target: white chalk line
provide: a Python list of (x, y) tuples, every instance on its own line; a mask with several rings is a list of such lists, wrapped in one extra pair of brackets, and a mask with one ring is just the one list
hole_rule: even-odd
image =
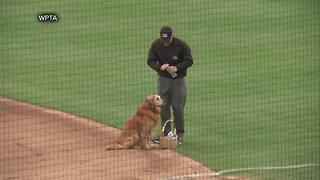
[(300, 165), (294, 165), (286, 166), (270, 167), (257, 167), (245, 168), (233, 169), (223, 170), (216, 173), (214, 174), (219, 175), (227, 173), (240, 172), (244, 171), (261, 170), (274, 170), (291, 169), (296, 169), (310, 167), (318, 166), (318, 164), (304, 164)]
[(247, 171), (272, 170), (278, 170), (291, 169), (295, 169), (311, 167), (319, 166), (319, 164), (303, 164), (301, 165), (293, 165), (285, 166), (267, 167), (255, 167), (245, 168), (229, 169), (220, 171), (215, 173), (197, 174), (193, 174), (181, 175), (177, 176), (165, 177), (159, 178), (159, 180), (169, 180), (186, 178), (190, 178), (205, 177), (210, 177), (219, 176), (223, 174), (230, 173), (240, 172)]
[(208, 177), (219, 176), (214, 173), (212, 175), (212, 173), (210, 174), (193, 174), (185, 175), (166, 177), (158, 178), (158, 180), (171, 180), (176, 179), (191, 178), (204, 177)]

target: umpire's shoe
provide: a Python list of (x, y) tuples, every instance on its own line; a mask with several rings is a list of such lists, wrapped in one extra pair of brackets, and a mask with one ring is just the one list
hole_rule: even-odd
[(183, 141), (183, 138), (182, 137), (178, 137), (177, 142), (178, 145), (182, 145)]

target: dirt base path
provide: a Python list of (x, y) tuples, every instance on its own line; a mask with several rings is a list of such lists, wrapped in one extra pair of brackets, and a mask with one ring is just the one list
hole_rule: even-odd
[(130, 150), (108, 151), (103, 150), (105, 146), (114, 142), (120, 130), (69, 114), (16, 101), (0, 97), (0, 179), (6, 179), (10, 180), (17, 179), (93, 179), (162, 179), (222, 179), (222, 177), (212, 176), (207, 175), (215, 173), (198, 162), (169, 150), (147, 150), (147, 151), (136, 149)]

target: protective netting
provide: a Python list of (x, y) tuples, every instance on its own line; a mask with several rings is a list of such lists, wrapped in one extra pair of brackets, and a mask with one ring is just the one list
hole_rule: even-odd
[[(319, 111), (320, 87), (320, 46), (320, 1), (274, 0), (211, 1), (177, 0), (108, 0), (30, 1), (0, 0), (0, 179), (213, 179), (226, 178), (263, 179), (320, 179), (320, 115)], [(165, 25), (171, 26), (176, 36), (186, 42), (190, 46), (194, 62), (186, 77), (187, 97), (184, 116), (185, 128), (183, 143), (173, 150), (142, 150), (138, 148), (128, 150), (106, 151), (105, 147), (115, 142), (121, 128), (148, 96), (157, 92), (158, 74), (147, 65), (148, 52), (153, 41), (159, 38), (160, 28)], [(152, 138), (159, 136), (162, 128), (158, 125), (153, 132)]]

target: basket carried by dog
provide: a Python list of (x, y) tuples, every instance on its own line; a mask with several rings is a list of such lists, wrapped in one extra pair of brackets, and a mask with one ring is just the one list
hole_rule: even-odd
[[(175, 148), (177, 145), (177, 138), (176, 129), (173, 125), (173, 120), (167, 120), (164, 124), (162, 128), (162, 133), (160, 137), (160, 147), (164, 149), (168, 149)], [(165, 130), (165, 128), (168, 122), (170, 122), (170, 125), (171, 129), (170, 131), (166, 136), (164, 132)]]

